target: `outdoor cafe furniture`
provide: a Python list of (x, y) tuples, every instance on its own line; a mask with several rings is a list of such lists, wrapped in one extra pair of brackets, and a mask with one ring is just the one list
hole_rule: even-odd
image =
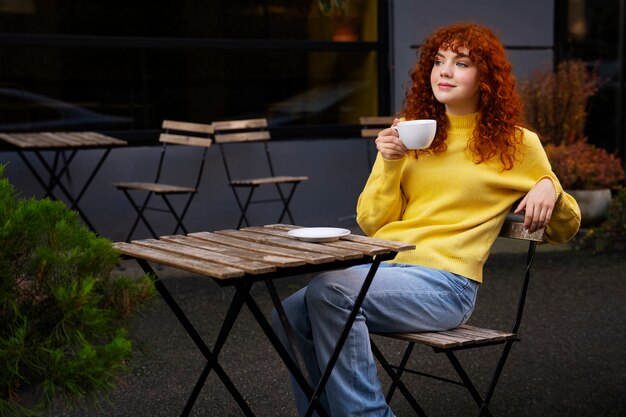
[[(531, 267), (534, 259), (537, 243), (544, 240), (545, 228), (529, 233), (524, 227), (522, 215), (509, 214), (500, 231), (500, 238), (523, 240), (529, 242), (525, 262), (521, 258), (519, 263), (512, 263), (510, 273), (518, 275), (520, 287), (517, 306), (511, 319), (512, 325), (510, 329), (498, 330), (466, 324), (451, 330), (435, 332), (408, 333), (378, 333), (370, 339), (373, 353), (392, 381), (386, 399), (389, 404), (397, 388), (402, 393), (418, 416), (423, 417), (427, 416), (401, 378), (405, 374), (427, 377), (443, 382), (464, 386), (478, 406), (478, 416), (492, 416), (488, 407), (513, 344), (520, 340), (518, 331), (521, 324), (530, 277)], [(456, 352), (486, 348), (492, 348), (499, 345), (501, 350), (490, 381), (483, 397), (455, 354)], [(408, 366), (410, 358), (416, 344), (432, 348), (434, 353), (444, 353), (459, 377), (458, 380), (413, 369)], [(385, 355), (373, 341), (378, 338), (391, 339), (403, 342), (405, 346), (403, 357), (397, 365), (390, 364)], [(478, 367), (492, 366), (492, 362), (488, 359), (473, 360), (472, 365)], [(393, 355), (398, 352), (394, 348)]]
[[(328, 416), (318, 401), (354, 320), (381, 261), (393, 259), (398, 252), (414, 249), (413, 245), (350, 234), (332, 242), (306, 242), (298, 240), (288, 234), (289, 230), (300, 228), (296, 226), (276, 224), (260, 227), (251, 227), (238, 230), (224, 230), (213, 232), (198, 232), (185, 235), (164, 236), (159, 239), (134, 240), (130, 243), (122, 242), (114, 244), (126, 258), (136, 259), (144, 272), (155, 275), (154, 285), (205, 358), (206, 364), (197, 381), (181, 414), (188, 416), (210, 372), (214, 370), (246, 416), (255, 415), (237, 388), (235, 382), (231, 380), (219, 363), (219, 355), (244, 304), (246, 305), (297, 382), (310, 399), (308, 416), (316, 410), (320, 416)], [(372, 263), (368, 274), (334, 350), (317, 386), (312, 385), (299, 350), (291, 336), (292, 332), (285, 314), (273, 281), (302, 274), (314, 273), (366, 263)], [(207, 345), (154, 270), (150, 262), (209, 277), (223, 287), (235, 287), (235, 293), (212, 349)], [(251, 291), (252, 285), (262, 281), (266, 286), (274, 306), (291, 342), (295, 360), (289, 355), (256, 302)]]
[[(219, 145), (227, 177), (240, 211), (240, 215), (237, 226), (238, 229), (245, 223), (249, 227), (248, 210), (252, 204), (280, 202), (282, 206), (277, 222), (281, 224), (286, 215), (293, 225), (294, 220), (289, 207), (291, 201), (297, 187), (301, 182), (308, 180), (308, 176), (276, 175), (269, 145), (271, 137), (266, 119), (248, 119), (244, 120), (214, 121), (213, 126), (215, 130), (215, 142)], [(237, 178), (234, 171), (233, 158), (241, 156), (241, 148), (234, 144), (248, 144), (252, 142), (262, 143), (265, 157), (260, 157), (255, 160), (261, 167), (255, 177)], [(274, 186), (277, 194), (277, 198), (262, 198), (254, 199), (255, 192), (262, 186)], [(245, 170), (251, 170), (251, 166), (247, 165)], [(242, 190), (242, 195), (238, 194), (238, 190)]]
[[(130, 182), (116, 182), (112, 185), (123, 192), (131, 204), (137, 215), (125, 241), (130, 241), (136, 228), (141, 220), (154, 238), (158, 236), (145, 214), (146, 210), (170, 213), (175, 219), (174, 235), (180, 229), (187, 234), (183, 221), (194, 197), (197, 193), (202, 177), (208, 149), (212, 144), (213, 127), (209, 124), (164, 120), (161, 125), (165, 132), (160, 134), (159, 140), (162, 144), (159, 160), (154, 180), (149, 182), (134, 181)], [(189, 154), (196, 157), (197, 162), (195, 168), (191, 162), (186, 162), (184, 168), (185, 172), (195, 172), (194, 184), (171, 184), (163, 181), (164, 171), (175, 172), (176, 169), (180, 169), (180, 161), (173, 161), (166, 157), (172, 146), (184, 146), (192, 149)], [(178, 212), (170, 200), (172, 196), (184, 197), (182, 208)], [(154, 195), (160, 196), (165, 206), (149, 205)], [(139, 202), (133, 197), (134, 194), (143, 195), (143, 201)]]
[[(79, 203), (109, 154), (112, 148), (128, 145), (126, 141), (95, 132), (34, 132), (32, 133), (0, 133), (0, 139), (14, 148), (38, 182), (45, 189), (45, 197), (61, 200), (60, 195), (54, 192), (58, 189), (67, 201), (69, 208), (78, 211), (84, 222), (91, 230), (96, 231), (86, 215), (80, 208)], [(80, 150), (98, 149), (103, 151), (96, 163), (92, 165), (85, 181), (76, 193), (70, 190), (72, 181), (70, 170), (71, 164)], [(45, 156), (45, 152), (50, 152), (54, 155), (51, 162)], [(34, 154), (36, 158), (27, 157), (28, 152)], [(39, 164), (34, 163), (34, 159), (38, 160)]]

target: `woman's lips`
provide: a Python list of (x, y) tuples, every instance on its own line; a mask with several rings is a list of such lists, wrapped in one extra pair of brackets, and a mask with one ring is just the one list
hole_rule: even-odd
[(446, 89), (451, 89), (455, 86), (447, 83), (439, 83), (438, 86), (439, 89), (448, 90)]

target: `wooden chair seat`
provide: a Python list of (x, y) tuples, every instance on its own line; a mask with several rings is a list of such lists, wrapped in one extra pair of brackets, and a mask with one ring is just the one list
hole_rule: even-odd
[(156, 193), (193, 193), (197, 192), (197, 189), (193, 187), (188, 187), (169, 184), (165, 184), (145, 182), (117, 182), (112, 184), (112, 185), (118, 189), (136, 190), (140, 190), (145, 191)]
[(278, 176), (274, 177), (268, 177), (260, 178), (244, 179), (234, 180), (230, 182), (231, 185), (236, 186), (241, 186), (262, 185), (267, 184), (290, 183), (294, 183), (308, 180), (309, 178), (306, 176)]
[(453, 349), (470, 345), (479, 345), (499, 343), (516, 338), (516, 334), (514, 333), (495, 330), (468, 325), (464, 325), (447, 331), (406, 333), (385, 333), (380, 335), (392, 338), (424, 345), (441, 349)]

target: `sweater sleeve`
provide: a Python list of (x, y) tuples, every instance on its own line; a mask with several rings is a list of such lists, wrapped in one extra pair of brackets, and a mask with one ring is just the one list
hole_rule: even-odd
[(579, 229), (581, 221), (581, 215), (579, 207), (575, 199), (564, 191), (556, 176), (551, 176), (557, 191), (557, 200), (549, 223), (546, 230), (546, 243), (563, 243), (568, 241), (575, 236)]
[(387, 223), (400, 219), (406, 205), (406, 201), (401, 188), (401, 182), (402, 170), (406, 158), (398, 160), (385, 160), (379, 153), (367, 182), (357, 202), (357, 221), (362, 230), (369, 236), (371, 236)]
[(581, 220), (581, 216), (579, 207), (575, 199), (564, 191), (557, 177), (553, 172), (546, 154), (536, 134), (525, 130), (524, 139), (528, 153), (524, 159), (532, 162), (527, 172), (533, 176), (534, 184), (543, 178), (550, 178), (555, 186), (557, 197), (556, 203), (549, 223), (546, 230), (546, 242), (555, 244), (567, 242), (578, 232)]

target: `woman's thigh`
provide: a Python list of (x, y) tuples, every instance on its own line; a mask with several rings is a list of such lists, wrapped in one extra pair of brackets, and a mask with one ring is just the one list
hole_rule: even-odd
[[(370, 331), (383, 332), (425, 331), (451, 329), (465, 322), (473, 310), (479, 284), (466, 278), (444, 271), (410, 265), (382, 264), (376, 274), (361, 308), (361, 312)], [(305, 297), (323, 297), (333, 299), (332, 303), (341, 304), (348, 309), (356, 297), (368, 272), (369, 268), (361, 266), (339, 271), (333, 271), (319, 275), (310, 283)]]

